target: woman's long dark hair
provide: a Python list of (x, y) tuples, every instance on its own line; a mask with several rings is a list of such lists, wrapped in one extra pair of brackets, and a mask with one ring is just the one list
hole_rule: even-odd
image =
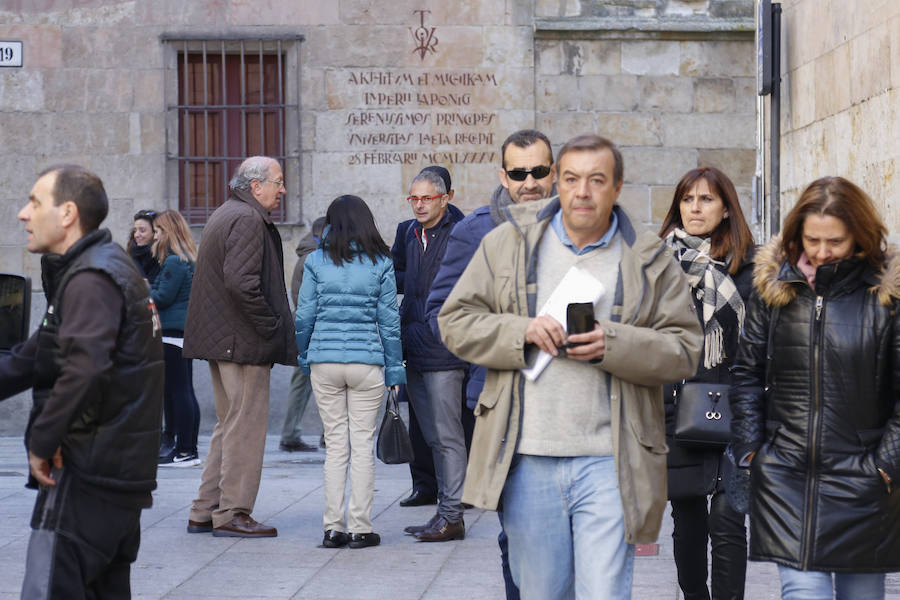
[(710, 253), (714, 259), (723, 260), (730, 255), (729, 273), (733, 275), (738, 271), (753, 244), (752, 234), (744, 218), (738, 197), (733, 182), (721, 171), (713, 167), (702, 167), (687, 172), (681, 179), (676, 188), (671, 205), (660, 229), (659, 236), (664, 239), (675, 227), (683, 228), (680, 210), (681, 201), (701, 178), (708, 183), (711, 191), (720, 197), (728, 214), (710, 234)]
[(381, 257), (390, 257), (390, 250), (378, 231), (372, 214), (366, 203), (359, 197), (352, 195), (342, 195), (331, 202), (326, 213), (326, 226), (330, 227), (322, 243), (322, 247), (335, 265), (340, 266), (345, 262), (350, 262), (358, 255), (367, 255), (374, 264)]

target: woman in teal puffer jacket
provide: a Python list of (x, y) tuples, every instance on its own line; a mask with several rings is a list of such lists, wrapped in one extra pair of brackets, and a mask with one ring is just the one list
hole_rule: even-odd
[(157, 215), (154, 221), (154, 236), (153, 253), (161, 268), (151, 287), (151, 296), (158, 309), (163, 333), (165, 368), (165, 424), (158, 466), (169, 467), (185, 467), (200, 464), (197, 446), (200, 418), (199, 406), (194, 392), (192, 380), (192, 360), (183, 358), (182, 353), (185, 322), (192, 284), (197, 248), (187, 223), (182, 215), (176, 211), (168, 210)]
[[(389, 248), (378, 233), (371, 211), (363, 200), (355, 196), (345, 195), (333, 200), (326, 213), (326, 226), (320, 246), (306, 258), (298, 301), (295, 325), (300, 367), (309, 374), (324, 429), (326, 453), (324, 468), (326, 506), (323, 521), (324, 533), (323, 546), (333, 548), (348, 545), (353, 548), (379, 545), (380, 537), (373, 529), (370, 517), (374, 490), (374, 434), (385, 385), (393, 387), (405, 382), (394, 271)], [(345, 518), (344, 500), (349, 463), (351, 492)]]

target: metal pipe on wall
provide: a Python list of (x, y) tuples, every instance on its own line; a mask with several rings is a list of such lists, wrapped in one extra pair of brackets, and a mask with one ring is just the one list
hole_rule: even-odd
[(770, 98), (770, 218), (769, 223), (770, 235), (774, 236), (780, 231), (781, 223), (780, 198), (780, 95), (781, 73), (780, 65), (781, 43), (780, 34), (782, 8), (780, 4), (772, 4), (772, 90)]

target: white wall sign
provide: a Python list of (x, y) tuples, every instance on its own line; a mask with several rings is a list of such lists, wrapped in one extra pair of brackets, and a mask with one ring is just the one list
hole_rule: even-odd
[(23, 42), (19, 41), (0, 41), (0, 67), (22, 67)]

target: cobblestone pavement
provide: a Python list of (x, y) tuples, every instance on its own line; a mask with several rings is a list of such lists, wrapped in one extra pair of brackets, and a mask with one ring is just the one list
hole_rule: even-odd
[[(474, 510), (466, 512), (467, 535), (466, 540), (434, 544), (418, 543), (401, 531), (405, 525), (422, 523), (432, 515), (433, 507), (401, 508), (397, 502), (409, 492), (409, 473), (406, 465), (390, 466), (378, 463), (373, 518), (383, 544), (377, 548), (332, 550), (320, 548), (323, 501), (321, 468), (325, 453), (286, 453), (278, 450), (278, 436), (268, 437), (263, 478), (254, 517), (279, 528), (278, 538), (260, 539), (215, 538), (205, 534), (188, 535), (185, 531), (189, 505), (198, 485), (202, 467), (161, 469), (153, 508), (143, 512), (141, 551), (131, 573), (134, 598), (198, 599), (209, 598), (274, 599), (440, 599), (453, 597), (471, 600), (504, 598), (496, 539), (500, 527), (493, 512)], [(20, 437), (1, 437), (0, 442), (0, 574), (0, 600), (19, 598), (34, 492), (23, 488), (26, 463)], [(656, 554), (636, 557), (633, 599), (680, 600), (672, 554), (671, 520), (667, 512)], [(750, 563), (745, 597), (749, 600), (778, 599), (778, 573), (772, 564)], [(888, 599), (900, 600), (900, 578), (890, 576)], [(201, 439), (201, 456), (205, 455), (208, 436)]]

